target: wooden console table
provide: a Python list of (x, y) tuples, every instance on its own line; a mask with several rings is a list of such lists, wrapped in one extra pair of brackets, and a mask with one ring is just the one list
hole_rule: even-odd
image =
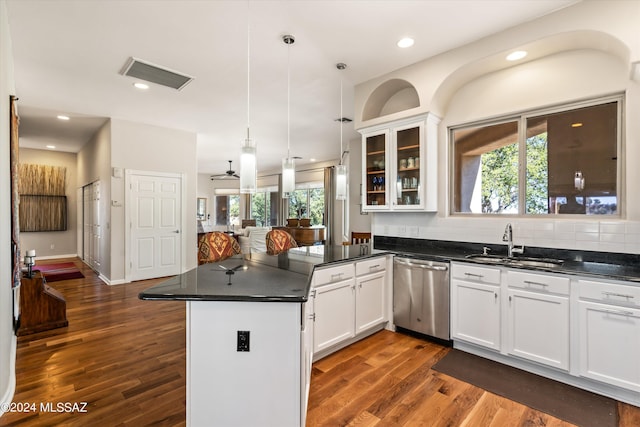
[(66, 301), (63, 295), (55, 289), (47, 285), (41, 272), (35, 271), (32, 278), (25, 276), (21, 279), (20, 300), (20, 325), (16, 335), (20, 336), (57, 328), (68, 326), (68, 321), (66, 317)]
[(290, 227), (283, 226), (279, 227), (271, 227), (274, 229), (280, 229), (286, 231), (293, 236), (299, 246), (310, 246), (323, 243), (325, 239), (325, 227), (311, 226), (313, 227)]

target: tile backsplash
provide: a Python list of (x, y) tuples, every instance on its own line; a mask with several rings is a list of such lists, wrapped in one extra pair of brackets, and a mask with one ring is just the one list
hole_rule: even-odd
[(508, 218), (439, 217), (433, 214), (417, 213), (374, 213), (372, 220), (372, 234), (400, 237), (496, 244), (503, 244), (502, 238), (506, 224), (511, 223), (513, 227), (513, 240), (516, 245), (569, 249), (640, 254), (640, 222), (634, 221), (603, 219), (576, 220)]

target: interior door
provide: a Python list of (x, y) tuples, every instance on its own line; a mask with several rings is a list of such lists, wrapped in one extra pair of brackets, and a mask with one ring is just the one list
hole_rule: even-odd
[(131, 174), (129, 182), (130, 220), (130, 259), (129, 280), (139, 280), (180, 274), (181, 270), (181, 194), (182, 182), (179, 176), (152, 175), (142, 174)]

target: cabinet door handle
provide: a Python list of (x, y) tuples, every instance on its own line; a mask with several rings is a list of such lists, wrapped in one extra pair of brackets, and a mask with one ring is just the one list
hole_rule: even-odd
[(600, 311), (610, 314), (613, 314), (627, 316), (631, 316), (635, 313), (629, 311), (625, 311), (619, 310), (621, 311), (615, 310), (610, 310), (604, 309)]
[(379, 263), (378, 265), (374, 265), (369, 267), (369, 271), (370, 270), (376, 269), (380, 267)]
[(498, 295), (497, 292), (494, 292), (494, 300), (497, 300), (498, 299)]
[(479, 278), (477, 279), (482, 279), (484, 276), (480, 274), (477, 274), (465, 272), (465, 276), (474, 277)]
[(340, 279), (343, 275), (343, 273), (338, 273), (336, 274), (332, 274), (331, 277), (331, 281), (333, 281), (337, 279)]
[(550, 285), (544, 283), (532, 281), (525, 280), (524, 283), (530, 285), (536, 285), (540, 286), (547, 287)]
[(614, 296), (629, 299), (633, 299), (634, 297), (633, 295), (623, 294), (611, 292), (603, 291), (602, 294), (607, 297)]

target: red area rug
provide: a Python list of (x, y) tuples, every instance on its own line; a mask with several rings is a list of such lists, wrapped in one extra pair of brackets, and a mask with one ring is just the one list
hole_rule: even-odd
[(42, 272), (47, 282), (52, 282), (71, 279), (81, 278), (85, 277), (76, 266), (73, 262), (68, 262), (66, 263), (62, 263), (42, 265), (38, 265), (34, 266), (34, 270), (38, 270)]

